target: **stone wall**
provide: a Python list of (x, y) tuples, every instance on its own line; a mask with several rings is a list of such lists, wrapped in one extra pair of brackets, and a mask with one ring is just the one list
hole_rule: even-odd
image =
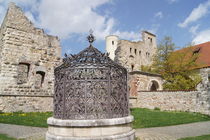
[(53, 111), (53, 100), (52, 96), (27, 96), (25, 95), (21, 96), (17, 96), (11, 95), (13, 96), (4, 95), (6, 96), (0, 95), (0, 110), (6, 112), (15, 112), (19, 111), (28, 112), (44, 112)]
[(199, 112), (205, 114), (209, 114), (210, 116), (210, 102), (209, 97), (210, 99), (210, 94), (209, 92), (207, 96), (205, 92), (197, 91), (179, 91), (175, 92), (165, 91), (159, 91), (153, 92), (139, 91), (137, 97), (133, 98), (130, 99), (132, 104), (132, 107), (149, 108), (150, 109), (159, 108), (162, 110), (176, 110), (180, 111)]
[[(58, 38), (54, 36), (48, 35), (41, 29), (35, 27), (28, 19), (24, 14), (22, 10), (13, 3), (10, 4), (0, 30), (0, 96), (0, 100), (4, 100), (9, 101), (8, 107), (0, 108), (0, 111), (6, 111), (15, 110), (10, 107), (14, 104), (18, 112), (21, 107), (23, 111), (31, 110), (39, 103), (45, 105), (47, 105), (48, 100), (47, 98), (36, 97), (37, 103), (35, 101), (35, 97), (26, 97), (29, 96), (52, 96), (54, 89), (54, 68), (61, 63), (61, 51), (60, 42)], [(46, 107), (46, 111), (49, 106), (43, 106), (40, 110), (41, 111)], [(25, 98), (25, 108), (21, 105)], [(46, 100), (46, 104), (40, 102), (44, 102), (45, 98)], [(17, 100), (21, 99), (21, 103)], [(36, 107), (35, 111), (39, 111)], [(20, 104), (19, 108), (16, 106)], [(32, 106), (28, 107), (30, 103)]]
[(153, 109), (157, 107), (161, 109), (162, 110), (175, 110), (182, 111), (199, 112), (205, 114), (209, 114), (210, 116), (210, 68), (203, 68), (201, 69), (200, 70), (200, 75), (202, 79), (200, 83), (197, 86), (197, 90), (195, 91), (140, 91), (141, 89), (138, 90), (137, 95), (134, 94), (134, 95), (130, 97), (130, 103), (131, 107), (137, 107)]
[[(137, 71), (141, 70), (141, 66), (144, 65), (149, 65), (152, 63), (152, 59), (154, 55), (156, 52), (157, 47), (156, 42), (156, 36), (146, 31), (145, 30), (142, 34), (142, 41), (137, 41), (137, 42), (126, 40), (118, 40), (117, 43), (117, 47), (115, 50), (115, 55), (114, 60), (119, 64), (125, 67), (128, 71), (129, 72), (133, 71)], [(107, 45), (106, 47), (108, 52), (111, 54), (113, 54), (113, 52), (111, 52), (115, 49), (109, 49), (115, 47), (114, 45), (112, 46)], [(112, 40), (111, 35), (109, 39), (109, 37), (106, 38), (106, 41), (115, 41), (117, 40)], [(106, 43), (109, 44), (111, 43)]]

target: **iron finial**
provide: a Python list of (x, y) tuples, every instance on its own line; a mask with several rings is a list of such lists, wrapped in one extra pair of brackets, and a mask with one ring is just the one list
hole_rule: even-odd
[(91, 28), (89, 32), (90, 33), (87, 37), (87, 39), (91, 45), (95, 40), (95, 37), (93, 35), (93, 30)]

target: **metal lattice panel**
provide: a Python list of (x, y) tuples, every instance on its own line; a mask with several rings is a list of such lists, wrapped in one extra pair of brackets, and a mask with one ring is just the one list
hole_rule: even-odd
[(74, 120), (89, 119), (102, 119), (111, 118), (124, 117), (129, 115), (128, 102), (127, 76), (127, 72), (125, 68), (115, 63), (109, 58), (107, 54), (102, 53), (93, 47), (91, 43), (95, 40), (91, 34), (88, 38), (90, 46), (76, 55), (66, 56), (64, 60), (63, 64), (55, 69), (55, 83), (54, 106), (54, 117), (60, 119), (70, 119)]

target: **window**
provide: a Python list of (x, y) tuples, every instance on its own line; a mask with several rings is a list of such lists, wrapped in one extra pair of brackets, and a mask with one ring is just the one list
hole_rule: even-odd
[(146, 52), (146, 57), (148, 58), (150, 55), (150, 53)]
[(131, 69), (133, 72), (134, 68), (134, 65), (131, 65)]
[(114, 41), (112, 41), (112, 45), (114, 45)]
[(38, 88), (42, 87), (42, 86), (44, 82), (45, 72), (39, 71), (36, 72), (35, 81), (35, 87)]
[(136, 55), (137, 50), (135, 49), (134, 51)]
[(30, 64), (26, 63), (20, 63), (18, 66), (18, 71), (17, 72), (18, 74), (17, 79), (17, 83), (20, 84), (27, 83), (28, 79), (29, 72), (30, 66)]
[(141, 51), (139, 51), (139, 57), (141, 55)]
[(130, 54), (132, 52), (132, 48), (130, 48)]
[(151, 37), (148, 37), (148, 39), (150, 42), (151, 44), (152, 42), (153, 41)]
[(198, 54), (200, 52), (201, 48), (197, 48), (193, 51), (193, 55)]
[(210, 74), (208, 74), (208, 80), (210, 83)]

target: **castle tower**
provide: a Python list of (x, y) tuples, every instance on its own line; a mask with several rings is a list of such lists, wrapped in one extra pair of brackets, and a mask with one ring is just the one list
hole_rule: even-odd
[(109, 54), (109, 56), (113, 61), (115, 57), (115, 51), (117, 48), (119, 37), (115, 35), (110, 35), (106, 37), (106, 52), (110, 53)]
[(153, 51), (156, 51), (157, 47), (156, 39), (156, 35), (153, 34), (147, 31), (143, 31), (142, 34), (142, 39), (146, 47), (147, 45), (148, 49), (149, 47), (151, 51), (150, 51), (152, 54), (153, 56), (155, 52)]

